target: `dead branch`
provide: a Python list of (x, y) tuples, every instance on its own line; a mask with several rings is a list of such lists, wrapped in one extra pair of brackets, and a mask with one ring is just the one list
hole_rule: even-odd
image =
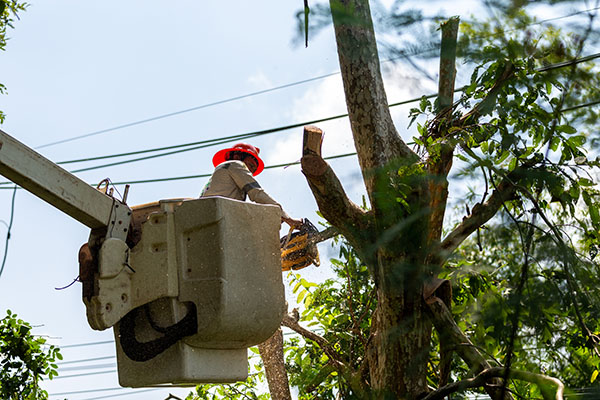
[[(457, 353), (467, 364), (475, 375), (484, 371), (493, 368), (461, 330), (453, 319), (452, 315), (442, 300), (435, 296), (427, 298), (426, 303), (431, 314), (433, 323), (436, 329), (445, 340), (454, 345), (454, 349)], [(499, 377), (493, 376), (488, 379), (487, 384), (482, 385), (490, 397), (495, 400), (502, 399), (502, 381)], [(504, 400), (513, 399), (509, 393), (505, 393)]]
[[(485, 386), (490, 379), (502, 377), (506, 373), (506, 369), (502, 367), (495, 367), (484, 370), (474, 377), (457, 382), (451, 383), (428, 394), (421, 400), (440, 400), (452, 393), (465, 390), (470, 388), (481, 387)], [(540, 374), (524, 371), (509, 369), (509, 378), (526, 381), (538, 385), (542, 393), (544, 400), (563, 400), (564, 386), (562, 382), (555, 378)], [(555, 388), (550, 390), (549, 386)]]
[(504, 85), (514, 76), (516, 69), (512, 63), (507, 63), (502, 74), (494, 84), (483, 100), (476, 105), (471, 111), (463, 115), (456, 123), (457, 126), (463, 126), (468, 123), (475, 123), (483, 115), (490, 113), (493, 109), (495, 105), (497, 96)]

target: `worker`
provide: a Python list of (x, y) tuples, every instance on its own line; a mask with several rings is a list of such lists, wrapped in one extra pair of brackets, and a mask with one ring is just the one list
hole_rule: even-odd
[(237, 200), (244, 201), (248, 197), (254, 202), (264, 204), (271, 204), (278, 205), (282, 211), (282, 221), (287, 223), (291, 227), (300, 227), (302, 224), (302, 220), (291, 218), (276, 201), (267, 194), (261, 187), (254, 177), (262, 172), (264, 168), (264, 163), (259, 156), (260, 149), (252, 145), (244, 143), (237, 143), (233, 147), (220, 150), (214, 155), (212, 160), (213, 164), (216, 168), (208, 182), (203, 189), (200, 197), (217, 196), (221, 196)]

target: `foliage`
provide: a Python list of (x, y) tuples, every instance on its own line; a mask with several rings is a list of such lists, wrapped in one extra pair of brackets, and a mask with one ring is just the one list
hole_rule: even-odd
[(309, 339), (296, 337), (289, 340), (286, 347), (286, 362), (291, 384), (299, 388), (299, 399), (319, 399), (334, 398), (339, 392), (347, 399), (360, 394), (353, 391), (354, 374), (360, 373), (365, 361), (366, 342), (369, 336), (371, 317), (376, 304), (373, 282), (366, 266), (359, 260), (355, 251), (345, 242), (340, 242), (339, 259), (331, 259), (332, 269), (336, 277), (318, 285), (307, 281), (299, 275), (295, 275), (293, 291), (297, 294), (297, 303), (303, 307), (299, 321), (303, 326), (311, 328), (314, 332), (318, 332), (345, 361), (346, 369), (334, 368), (332, 361), (318, 344)]
[(46, 346), (46, 340), (40, 337), (36, 337), (31, 334), (32, 326), (17, 317), (8, 309), (7, 316), (0, 321), (0, 398), (8, 400), (40, 400), (49, 398), (47, 392), (39, 388), (40, 381), (46, 376), (50, 379), (58, 375), (55, 360), (63, 359), (58, 348), (52, 345)]
[[(524, 3), (499, 2), (491, 21), (462, 23), (458, 49), (465, 62), (460, 70), (472, 69), (471, 77), (451, 111), (444, 110), (426, 97), (410, 112), (419, 134), (414, 139), (422, 164), (430, 166), (430, 171), (444, 171), (449, 153), (454, 156), (455, 179), (449, 180), (450, 190), (460, 194), (464, 182), (474, 187), (460, 202), (460, 209), (466, 209), (466, 215), (447, 217), (446, 234), (460, 228), (471, 229), (478, 237), (462, 244), (450, 260), (440, 265), (442, 276), (451, 279), (454, 287), (454, 314), (459, 326), (484, 353), (500, 365), (557, 376), (569, 385), (581, 387), (597, 381), (600, 361), (598, 314), (598, 266), (594, 260), (599, 249), (600, 213), (598, 209), (597, 169), (600, 159), (590, 156), (596, 143), (600, 72), (594, 62), (580, 60), (593, 49), (600, 36), (593, 27), (595, 15), (592, 9), (582, 25), (571, 24), (567, 32), (548, 21), (542, 23), (529, 16)], [(328, 359), (322, 352), (301, 341), (293, 344), (296, 372), (307, 369), (326, 370)], [(334, 382), (323, 380), (320, 389), (299, 379), (295, 382), (305, 392), (323, 390), (317, 397), (331, 397), (335, 391), (347, 394), (346, 377), (341, 376)], [(510, 389), (523, 396), (542, 396), (539, 388), (528, 383), (511, 382)], [(351, 312), (327, 303), (326, 314), (331, 320), (351, 320)], [(436, 387), (440, 362), (437, 353), (432, 353), (429, 360), (429, 385)], [(470, 378), (473, 371), (455, 356), (452, 379)], [(403, 14), (405, 24), (417, 23), (423, 16)], [(311, 302), (302, 315), (313, 315), (322, 309)], [(350, 357), (348, 346), (339, 348), (352, 362), (362, 356)], [(434, 245), (432, 259), (444, 259)], [(398, 197), (391, 184), (385, 195)], [(412, 200), (405, 196), (403, 206), (409, 209)], [(325, 337), (334, 327), (322, 325)], [(333, 336), (329, 341), (338, 344), (342, 336)], [(408, 184), (407, 193), (415, 190), (416, 184)], [(440, 177), (430, 177), (436, 186)], [(480, 246), (484, 240), (495, 245)], [(432, 343), (437, 352), (438, 337)], [(489, 221), (497, 213), (503, 215)], [(339, 315), (329, 315), (335, 309)]]
[[(599, 387), (596, 378), (600, 362), (596, 349), (597, 335), (588, 336), (586, 332), (600, 332), (598, 318), (600, 311), (599, 293), (596, 289), (600, 283), (598, 266), (588, 254), (572, 254), (567, 261), (569, 271), (565, 270), (564, 249), (554, 243), (546, 231), (538, 229), (529, 231), (531, 246), (528, 252), (523, 251), (520, 234), (528, 225), (516, 222), (505, 212), (502, 220), (483, 229), (478, 240), (472, 240), (465, 244), (453, 260), (447, 264), (444, 275), (453, 282), (453, 313), (458, 324), (485, 353), (499, 364), (506, 363), (507, 354), (511, 351), (513, 368), (559, 377), (569, 387)], [(527, 397), (541, 397), (538, 388), (531, 384), (515, 383), (514, 389), (519, 395)], [(456, 357), (454, 363), (457, 378), (467, 378), (468, 368)], [(567, 273), (577, 280), (577, 288), (575, 292), (569, 287)], [(513, 342), (513, 324), (516, 316), (519, 323)], [(523, 291), (516, 290), (524, 279)], [(527, 269), (526, 277), (521, 273), (526, 265)]]
[[(6, 35), (7, 33), (7, 27), (13, 28), (14, 17), (18, 17), (18, 13), (25, 10), (28, 4), (24, 2), (20, 2), (16, 0), (0, 0), (0, 51), (4, 51), (8, 39)], [(6, 87), (0, 82), (0, 95), (6, 93)], [(5, 116), (0, 109), (0, 125), (4, 120)]]

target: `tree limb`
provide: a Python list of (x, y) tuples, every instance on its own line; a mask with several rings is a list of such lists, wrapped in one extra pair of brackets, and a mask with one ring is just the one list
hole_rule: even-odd
[(440, 245), (441, 250), (443, 254), (440, 257), (440, 264), (469, 236), (476, 230), (492, 218), (500, 208), (504, 202), (511, 199), (516, 191), (516, 188), (511, 179), (504, 178), (492, 193), (489, 198), (484, 204), (478, 203), (473, 207), (470, 215), (464, 217), (462, 222), (449, 234), (445, 238)]
[(375, 171), (399, 158), (418, 159), (417, 155), (410, 149), (397, 133), (392, 120), (381, 74), (375, 35), (368, 0), (330, 0), (330, 4), (346, 101), (351, 127), (366, 188), (372, 203), (375, 189)]
[[(439, 334), (447, 341), (454, 344), (454, 349), (457, 353), (467, 364), (475, 375), (483, 371), (493, 368), (478, 350), (460, 329), (454, 320), (450, 312), (442, 300), (434, 295), (425, 300), (428, 307), (435, 327)], [(501, 386), (502, 380), (498, 377), (490, 377), (487, 383), (491, 383), (491, 385), (484, 385), (484, 388), (491, 398), (495, 400), (502, 399), (502, 390)], [(513, 399), (509, 393), (505, 393), (504, 400)]]
[(315, 243), (319, 243), (329, 239), (336, 236), (340, 234), (338, 230), (334, 227), (333, 226), (327, 228), (322, 231), (318, 232), (311, 240)]
[(370, 231), (371, 220), (370, 213), (362, 209), (348, 198), (339, 180), (331, 168), (321, 156), (321, 140), (322, 132), (318, 127), (308, 126), (304, 129), (303, 156), (301, 160), (302, 171), (306, 178), (320, 210), (324, 217), (330, 223), (354, 245), (359, 243), (358, 238), (363, 237), (365, 233)]
[[(421, 400), (441, 400), (450, 394), (458, 391), (462, 391), (466, 389), (485, 386), (486, 382), (493, 378), (498, 378), (504, 376), (506, 369), (502, 367), (493, 367), (480, 372), (477, 376), (457, 382), (451, 383), (428, 394)], [(540, 374), (530, 372), (511, 369), (508, 376), (512, 379), (517, 379), (533, 383), (539, 386), (544, 400), (563, 400), (564, 386), (562, 382), (555, 378)], [(554, 387), (554, 390), (550, 389), (548, 386)]]
[(281, 328), (279, 328), (271, 337), (264, 342), (258, 345), (259, 352), (264, 365), (268, 385), (270, 394), (273, 400), (292, 400), (290, 391), (288, 378), (285, 366), (283, 344), (283, 337)]
[(347, 367), (345, 360), (341, 356), (331, 345), (326, 339), (319, 335), (318, 335), (311, 331), (306, 329), (299, 325), (298, 320), (294, 315), (295, 313), (284, 314), (282, 325), (288, 327), (304, 337), (317, 343), (329, 358), (331, 363), (339, 370), (344, 371)]

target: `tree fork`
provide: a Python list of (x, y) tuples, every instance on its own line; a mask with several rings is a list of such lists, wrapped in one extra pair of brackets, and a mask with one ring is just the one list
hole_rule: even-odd
[[(440, 298), (434, 294), (425, 300), (431, 315), (433, 323), (440, 336), (452, 344), (455, 351), (467, 364), (470, 367), (474, 374), (478, 374), (485, 370), (488, 370), (492, 367), (479, 351), (459, 328), (445, 304)], [(498, 377), (490, 377), (490, 379), (481, 384), (488, 394), (494, 400), (498, 400), (502, 399), (502, 380)], [(514, 400), (511, 394), (506, 392), (503, 400)]]

